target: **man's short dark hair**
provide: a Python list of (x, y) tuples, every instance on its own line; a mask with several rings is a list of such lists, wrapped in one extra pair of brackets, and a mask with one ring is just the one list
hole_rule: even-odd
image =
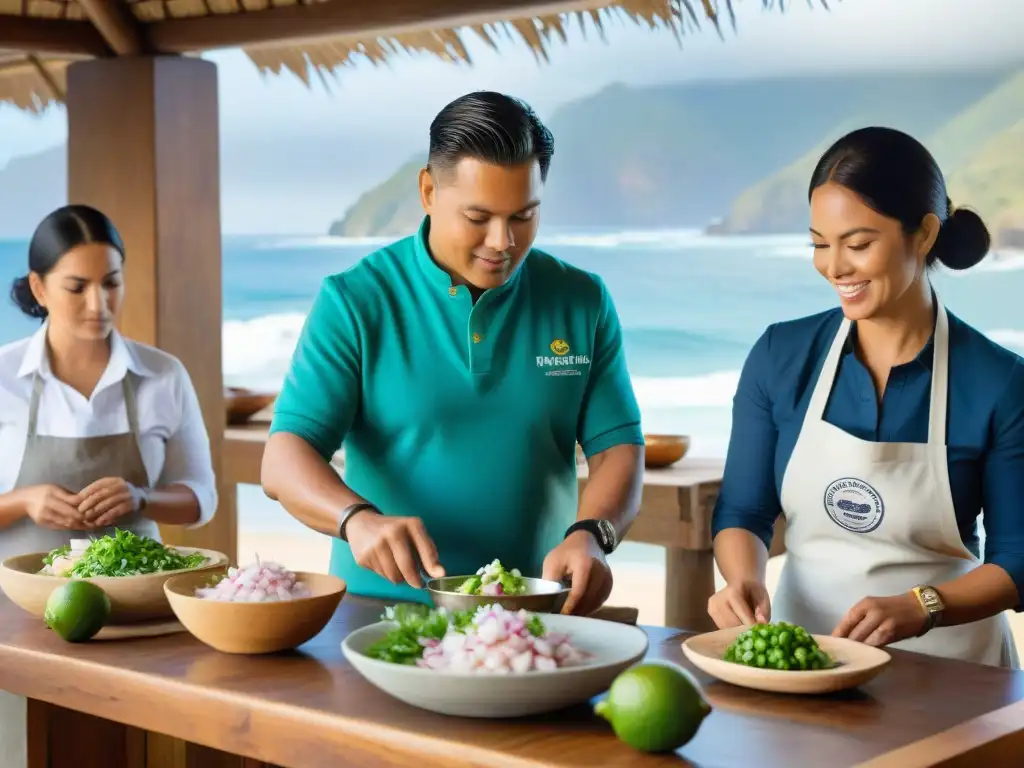
[(505, 166), (522, 164), (534, 159), (538, 160), (542, 180), (546, 180), (554, 148), (553, 136), (527, 104), (519, 99), (491, 91), (479, 91), (464, 95), (445, 106), (431, 123), (428, 167), (432, 172), (449, 170), (464, 158), (469, 157), (491, 164)]

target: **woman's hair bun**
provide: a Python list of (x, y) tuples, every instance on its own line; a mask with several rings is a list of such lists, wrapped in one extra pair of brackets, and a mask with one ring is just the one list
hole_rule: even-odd
[(24, 314), (34, 318), (43, 319), (47, 317), (47, 310), (41, 305), (37, 301), (31, 289), (29, 278), (27, 276), (16, 278), (13, 282), (10, 295), (12, 300), (15, 304)]
[(949, 268), (955, 270), (966, 270), (980, 263), (989, 251), (991, 243), (990, 233), (980, 216), (971, 210), (963, 208), (955, 208), (942, 225), (934, 246), (932, 256)]

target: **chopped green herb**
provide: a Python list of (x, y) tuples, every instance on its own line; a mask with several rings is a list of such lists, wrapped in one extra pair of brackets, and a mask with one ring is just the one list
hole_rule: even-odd
[[(133, 576), (173, 570), (181, 570), (199, 567), (206, 562), (206, 557), (200, 553), (184, 554), (165, 546), (154, 539), (118, 528), (114, 534), (94, 540), (70, 569), (57, 575), (76, 578)], [(51, 551), (43, 560), (50, 567), (57, 558), (66, 556), (71, 552), (68, 545)]]
[(400, 604), (386, 609), (383, 620), (395, 622), (397, 626), (389, 631), (385, 637), (370, 646), (365, 653), (369, 657), (393, 663), (413, 665), (423, 656), (424, 646), (420, 643), (421, 639), (442, 640), (447, 632), (449, 625), (460, 632), (471, 624), (475, 612), (470, 610), (451, 612), (441, 609), (430, 609), (425, 606), (416, 604)]

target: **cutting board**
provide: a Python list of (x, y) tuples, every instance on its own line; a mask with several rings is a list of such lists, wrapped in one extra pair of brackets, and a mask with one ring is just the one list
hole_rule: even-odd
[(132, 639), (161, 636), (185, 632), (185, 628), (175, 619), (163, 620), (126, 625), (109, 625), (103, 628), (92, 640), (99, 641)]
[(634, 607), (603, 606), (588, 616), (591, 618), (635, 625), (638, 620), (638, 609)]

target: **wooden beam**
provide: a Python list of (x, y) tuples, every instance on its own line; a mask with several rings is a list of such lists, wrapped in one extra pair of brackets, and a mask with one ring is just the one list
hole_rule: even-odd
[(65, 94), (53, 76), (46, 67), (44, 62), (34, 55), (29, 55), (27, 58), (28, 63), (34, 68), (39, 76), (44, 82), (52, 98), (59, 102), (65, 101)]
[[(196, 57), (142, 56), (76, 62), (68, 68), (68, 202), (91, 204), (109, 215), (120, 230), (127, 249), (125, 269), (126, 294), (120, 328), (126, 336), (174, 354), (188, 370), (204, 414), (216, 473), (219, 478), (225, 419), (221, 346), (222, 306), (218, 90), (215, 64)], [(236, 526), (233, 485), (225, 484), (217, 514), (209, 524), (191, 531), (162, 526), (161, 533), (168, 542), (216, 549), (234, 560)]]
[[(221, 337), (222, 309), (218, 84), (215, 64), (196, 57), (158, 56), (126, 56), (73, 63), (67, 70), (68, 159), (68, 202), (91, 204), (111, 216), (126, 244), (125, 280), (126, 294), (120, 329), (126, 336), (169, 352), (183, 362), (195, 387), (208, 431), (220, 498), (215, 518), (202, 528), (187, 530), (161, 526), (163, 541), (220, 550), (235, 562), (237, 525), (235, 485), (222, 481), (221, 461), (225, 416), (223, 396)], [(170, 762), (152, 763), (164, 768), (195, 768), (206, 765), (188, 749), (165, 739), (143, 749), (127, 730), (124, 736), (106, 737), (139, 752), (164, 754)], [(122, 764), (105, 757), (92, 762), (80, 760), (81, 767), (122, 768)], [(51, 765), (72, 765), (54, 760)]]
[(259, 11), (172, 19), (149, 23), (147, 27), (153, 49), (165, 53), (184, 53), (221, 48), (292, 44), (346, 36), (372, 38), (442, 28), (476, 26), (500, 20), (516, 20), (610, 6), (610, 0), (441, 0), (425, 3), (420, 0), (329, 0), (328, 2), (288, 6)]
[(0, 49), (7, 49), (26, 53), (79, 55), (93, 57), (109, 56), (113, 53), (92, 23), (84, 21), (3, 16), (0, 25)]
[(135, 56), (145, 52), (147, 45), (146, 36), (138, 20), (126, 4), (121, 0), (76, 0), (79, 5), (113, 51), (120, 56)]

